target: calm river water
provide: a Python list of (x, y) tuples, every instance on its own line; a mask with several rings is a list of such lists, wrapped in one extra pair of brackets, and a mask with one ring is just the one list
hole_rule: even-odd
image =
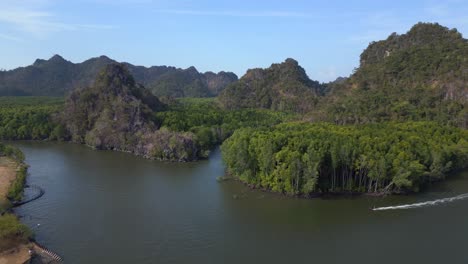
[(369, 208), (427, 201), (468, 193), (468, 172), (460, 173), (418, 195), (380, 198), (365, 197), (304, 200), (292, 198), (251, 190), (236, 182), (217, 182), (216, 177), (223, 175), (224, 169), (219, 150), (213, 152), (209, 160), (196, 163), (166, 163), (142, 159), (125, 153), (94, 151), (84, 146), (62, 143), (15, 142), (26, 154), (26, 162), (30, 165), (28, 183), (42, 186), (46, 192), (43, 198), (16, 209), (24, 222), (34, 230), (38, 241), (64, 257), (66, 263), (307, 263), (468, 263), (468, 200), (460, 200), (439, 205), (405, 210), (373, 211)]

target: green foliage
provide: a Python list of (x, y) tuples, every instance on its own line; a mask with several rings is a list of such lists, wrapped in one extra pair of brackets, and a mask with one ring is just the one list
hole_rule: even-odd
[(353, 75), (343, 83), (334, 85), (334, 92), (322, 105), (329, 116), (329, 120), (341, 124), (365, 123), (387, 121), (435, 121), (445, 125), (452, 125), (467, 128), (468, 124), (467, 90), (468, 84), (468, 43), (456, 30), (450, 30), (437, 24), (430, 24), (418, 23), (406, 34), (400, 35), (392, 34), (387, 40), (371, 43), (361, 56), (361, 65)]
[(272, 126), (293, 118), (295, 115), (284, 113), (261, 109), (244, 109), (228, 111), (218, 106), (214, 99), (188, 98), (177, 100), (175, 104), (171, 105), (169, 110), (156, 113), (156, 117), (161, 126), (172, 131), (187, 132), (192, 132), (195, 136), (196, 142), (202, 153), (206, 156), (210, 150), (216, 145), (221, 143), (233, 133), (236, 129), (249, 127), (256, 128)]
[[(56, 135), (51, 138), (52, 133), (59, 124), (53, 119), (53, 115), (58, 112), (63, 108), (63, 99), (51, 97), (0, 97), (0, 139), (9, 140), (32, 140), (57, 139)], [(66, 138), (66, 133), (60, 135), (61, 140)]]
[[(125, 66), (120, 64), (113, 64), (105, 67), (92, 86), (73, 92), (67, 100), (64, 111), (61, 116), (66, 129), (70, 132), (72, 141), (86, 144), (94, 148), (115, 150), (129, 152), (150, 158), (175, 161), (193, 161), (202, 155), (197, 147), (194, 134), (190, 132), (169, 131), (168, 129), (159, 129), (159, 122), (154, 114), (167, 108), (158, 99), (143, 87), (137, 84)], [(60, 137), (63, 128), (56, 127), (53, 132), (53, 137)]]
[(168, 73), (161, 76), (158, 81), (150, 85), (149, 88), (155, 95), (160, 96), (166, 96), (178, 98), (183, 97), (209, 97), (214, 96), (209, 90), (204, 79), (203, 75), (198, 72), (195, 68), (190, 68), (186, 70), (177, 70), (173, 72)]
[(21, 150), (15, 147), (8, 145), (2, 144), (0, 141), (0, 156), (6, 156), (13, 159), (14, 160), (18, 163), (24, 163), (25, 156)]
[(7, 250), (19, 244), (17, 243), (27, 243), (32, 236), (32, 231), (26, 226), (20, 223), (17, 217), (11, 214), (6, 214), (1, 216), (0, 217), (0, 251)]
[(6, 156), (14, 160), (19, 166), (15, 179), (9, 188), (7, 197), (0, 197), (0, 252), (18, 245), (20, 243), (27, 243), (32, 236), (32, 233), (27, 226), (21, 224), (16, 216), (8, 213), (4, 214), (4, 211), (11, 208), (11, 201), (16, 201), (21, 200), (26, 179), (27, 169), (26, 165), (24, 163), (24, 154), (17, 148), (0, 143), (0, 156)]
[[(145, 130), (150, 130), (154, 128), (151, 118), (153, 111), (163, 110), (165, 106), (153, 95), (149, 91), (139, 85), (138, 86), (126, 67), (120, 64), (112, 64), (107, 66), (101, 71), (93, 85), (84, 89), (74, 91), (67, 99), (64, 110), (61, 114), (61, 119), (69, 132), (70, 132), (72, 141), (81, 143), (85, 143), (96, 148), (107, 149), (118, 149), (128, 151), (127, 147), (131, 147), (138, 131)], [(62, 129), (59, 127), (54, 127), (54, 137), (60, 136)]]
[(310, 80), (303, 68), (299, 66), (298, 62), (292, 59), (287, 59), (284, 63), (278, 64), (273, 64), (269, 69), (254, 69), (250, 70), (236, 83), (229, 86), (220, 94), (219, 99), (225, 108), (229, 109), (252, 108), (261, 108), (279, 111), (288, 111), (300, 113), (304, 113), (314, 109), (318, 101), (318, 96), (323, 94), (324, 86), (315, 81)]
[(8, 194), (8, 198), (12, 201), (21, 201), (23, 197), (23, 191), (25, 186), (27, 173), (27, 169), (26, 165), (22, 164), (21, 164), (17, 172), (15, 180), (14, 180), (9, 189)]
[(189, 132), (178, 132), (170, 131), (165, 128), (163, 128), (151, 134), (151, 140), (150, 140), (152, 147), (149, 153), (149, 157), (154, 158), (159, 160), (182, 161), (192, 161), (197, 160), (204, 155), (200, 150), (196, 142), (194, 134)]
[(238, 79), (234, 73), (226, 72), (220, 72), (216, 74), (211, 72), (201, 73), (193, 67), (186, 69), (180, 69), (172, 67), (164, 67), (166, 66), (146, 68), (128, 65), (129, 69), (138, 81), (142, 83), (155, 95), (159, 97), (169, 97), (173, 98), (192, 97), (200, 98), (217, 96), (226, 86), (234, 82)]
[(408, 122), (406, 123), (386, 123), (357, 126), (340, 126), (324, 123), (285, 123), (272, 128), (256, 129), (240, 129), (222, 144), (223, 157), (230, 173), (246, 183), (279, 192), (295, 195), (307, 195), (317, 192), (386, 192), (417, 191), (425, 183), (442, 179), (450, 170), (468, 167), (468, 131), (429, 122)]
[(25, 158), (23, 152), (18, 148), (0, 143), (0, 156), (4, 156), (8, 157), (12, 159), (17, 163), (18, 167), (15, 179), (9, 187), (7, 197), (11, 201), (20, 201), (23, 197), (23, 192), (26, 181), (27, 171), (27, 167), (24, 163)]

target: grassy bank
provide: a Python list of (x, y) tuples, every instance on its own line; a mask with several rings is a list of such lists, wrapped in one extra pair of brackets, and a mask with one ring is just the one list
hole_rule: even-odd
[(32, 237), (32, 233), (30, 229), (26, 226), (21, 223), (15, 215), (7, 213), (0, 217), (0, 252), (18, 246), (18, 245), (28, 243), (30, 238)]
[(0, 175), (2, 187), (0, 194), (0, 213), (2, 214), (0, 217), (0, 252), (17, 246), (23, 244), (28, 243), (32, 235), (31, 230), (26, 226), (20, 223), (19, 219), (14, 215), (10, 213), (11, 206), (13, 201), (18, 201), (22, 199), (27, 172), (27, 167), (24, 163), (24, 155), (19, 149), (0, 143), (0, 167), (3, 173)]

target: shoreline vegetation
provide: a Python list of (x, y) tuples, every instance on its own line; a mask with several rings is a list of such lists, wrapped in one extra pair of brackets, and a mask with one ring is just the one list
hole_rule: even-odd
[(21, 200), (23, 196), (23, 191), (25, 183), (27, 171), (27, 167), (24, 163), (24, 154), (17, 148), (0, 143), (0, 168), (2, 171), (1, 175), (2, 179), (0, 179), (2, 186), (0, 194), (0, 260), (4, 259), (13, 263), (19, 263), (19, 261), (27, 261), (30, 257), (28, 250), (28, 245), (33, 237), (33, 233), (28, 227), (21, 223), (17, 217), (12, 212), (13, 202)]
[(284, 121), (288, 115), (267, 110), (255, 109), (246, 109), (235, 111), (228, 111), (223, 109), (212, 99), (194, 99), (164, 103), (135, 81), (129, 72), (122, 64), (112, 64), (105, 67), (98, 76), (94, 85), (74, 92), (69, 96), (64, 105), (64, 110), (56, 118), (57, 122), (65, 128), (66, 138), (73, 142), (85, 144), (96, 149), (109, 150), (115, 150), (132, 153), (135, 155), (157, 160), (186, 162), (207, 158), (211, 150), (232, 134), (235, 129), (243, 127), (257, 127), (273, 125)]
[(271, 129), (258, 130), (246, 129), (237, 130), (234, 135), (225, 141), (222, 146), (223, 157), (229, 174), (252, 187), (295, 196), (306, 196), (319, 194), (348, 193), (390, 194), (417, 192), (427, 183), (443, 180), (450, 172), (468, 167), (468, 130), (451, 127), (443, 127), (431, 122), (392, 123), (352, 126), (341, 126), (324, 123), (293, 122), (281, 124)]
[[(457, 30), (430, 23), (417, 23), (404, 35), (392, 34), (385, 40), (371, 43), (360, 57), (360, 64), (350, 76), (326, 84), (311, 80), (296, 60), (290, 58), (265, 69), (250, 69), (239, 79), (232, 73), (200, 73), (194, 68), (183, 70), (167, 67), (159, 68), (165, 73), (160, 76), (150, 76), (153, 71), (113, 61), (106, 57), (98, 57), (100, 67), (73, 65), (57, 55), (47, 61), (39, 60), (30, 66), (10, 71), (0, 71), (0, 95), (69, 95), (65, 97), (0, 97), (0, 140), (44, 140), (74, 142), (99, 150), (121, 151), (146, 158), (165, 161), (188, 162), (208, 158), (210, 151), (220, 144), (227, 175), (219, 176), (216, 181), (236, 180), (254, 189), (290, 196), (309, 198), (332, 195), (377, 195), (418, 193), (425, 185), (445, 179), (450, 172), (468, 168), (468, 42)], [(33, 242), (33, 232), (15, 216), (12, 209), (14, 203), (22, 200), (28, 172), (23, 153), (19, 149), (0, 143), (0, 177), (1, 186), (0, 191), (0, 261), (23, 263), (22, 259), (30, 257), (31, 250), (43, 258), (61, 258), (53, 253), (41, 256), (42, 248)], [(190, 96), (212, 98), (181, 98)]]
[[(66, 103), (64, 99), (52, 97), (0, 97), (0, 140), (24, 140), (57, 141), (71, 142), (85, 145), (94, 149), (119, 151), (155, 160), (181, 162), (195, 161), (208, 158), (212, 149), (219, 145), (237, 129), (245, 127), (257, 128), (268, 127), (290, 120), (295, 120), (300, 117), (293, 113), (280, 112), (263, 109), (250, 109), (228, 110), (222, 108), (214, 98), (185, 98), (172, 101), (161, 111), (149, 112), (146, 117), (137, 118), (135, 114), (143, 110), (138, 107), (131, 111), (135, 115), (129, 116), (124, 113), (114, 113), (117, 120), (108, 117), (108, 110), (104, 109), (91, 116), (90, 111), (80, 108), (84, 116), (80, 115), (75, 108), (72, 113), (63, 114)], [(76, 121), (68, 122), (70, 116), (76, 116)], [(141, 125), (149, 122), (148, 128)], [(77, 131), (74, 137), (70, 130)], [(98, 131), (89, 127), (100, 127)], [(88, 124), (90, 119), (93, 124)], [(136, 124), (132, 129), (131, 124)]]
[[(222, 144), (223, 156), (229, 172), (248, 184), (286, 194), (339, 193), (384, 193), (417, 192), (425, 183), (443, 179), (450, 171), (465, 166), (468, 116), (467, 98), (468, 42), (456, 29), (449, 29), (436, 23), (417, 23), (405, 35), (392, 34), (385, 40), (371, 43), (361, 55), (359, 67), (348, 77), (327, 84), (311, 80), (296, 60), (288, 59), (264, 69), (251, 69), (238, 80), (225, 85), (216, 98), (174, 98), (167, 96), (158, 97), (148, 88), (138, 83), (130, 67), (122, 63), (108, 62), (97, 72), (94, 83), (71, 90), (67, 98), (30, 97), (0, 97), (0, 139), (15, 140), (53, 140), (75, 142), (100, 150), (112, 150), (125, 152), (151, 159), (182, 162), (195, 161), (206, 158), (214, 147)], [(42, 66), (64, 62), (56, 56)]]
[(15, 263), (19, 264), (28, 263), (32, 260), (36, 263), (51, 263), (51, 261), (62, 261), (61, 257), (52, 252), (35, 242), (34, 234), (30, 228), (20, 222), (20, 220), (15, 214), (13, 210), (14, 204), (22, 201), (26, 180), (28, 166), (24, 162), (24, 155), (20, 149), (0, 142), (0, 263)]

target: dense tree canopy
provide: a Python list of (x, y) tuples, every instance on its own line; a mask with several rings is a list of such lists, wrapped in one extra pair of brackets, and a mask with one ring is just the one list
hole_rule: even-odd
[(221, 72), (217, 74), (211, 72), (201, 73), (194, 67), (183, 70), (179, 69), (164, 74), (158, 77), (156, 81), (147, 84), (147, 87), (157, 96), (171, 97), (175, 98), (190, 97), (200, 98), (217, 96), (226, 86), (236, 81), (237, 81), (237, 76), (232, 73)]
[[(206, 157), (214, 146), (223, 142), (223, 153), (229, 172), (249, 184), (279, 192), (298, 195), (306, 195), (319, 192), (383, 192), (416, 191), (426, 183), (443, 178), (449, 171), (467, 166), (467, 133), (468, 121), (468, 42), (455, 30), (450, 30), (437, 24), (418, 23), (405, 35), (392, 34), (387, 40), (371, 43), (361, 56), (361, 65), (351, 76), (326, 85), (310, 80), (302, 67), (293, 58), (265, 69), (251, 69), (238, 82), (232, 73), (200, 73), (194, 68), (183, 70), (170, 67), (138, 67), (128, 64), (110, 64), (111, 60), (102, 56), (86, 63), (85, 80), (101, 65), (107, 65), (91, 86), (73, 92), (64, 105), (63, 100), (54, 98), (0, 98), (0, 139), (33, 139), (72, 140), (98, 148), (127, 151), (150, 158), (166, 160), (188, 161)], [(35, 76), (36, 68), (58, 70), (65, 61), (59, 56), (47, 61), (37, 61), (33, 68), (27, 67), (18, 73)], [(46, 73), (37, 75), (52, 83), (67, 75)], [(196, 96), (214, 96), (227, 86), (217, 99), (174, 99), (173, 97)], [(294, 121), (327, 121), (331, 123), (290, 123)], [(146, 89), (135, 80), (150, 84)], [(163, 101), (149, 91), (165, 96)]]
[(107, 66), (98, 77), (93, 86), (73, 92), (67, 100), (61, 119), (62, 123), (70, 134), (73, 141), (86, 144), (99, 149), (109, 149), (125, 151), (146, 157), (167, 160), (191, 161), (208, 155), (209, 151), (232, 133), (234, 129), (241, 127), (277, 124), (282, 121), (286, 115), (257, 110), (246, 110), (230, 112), (223, 110), (217, 106), (214, 100), (206, 99), (200, 99), (182, 100), (174, 102), (169, 109), (145, 88), (136, 83), (124, 65), (115, 64)]
[(64, 140), (66, 136), (64, 127), (54, 120), (54, 115), (60, 111), (63, 107), (63, 99), (59, 98), (41, 97), (0, 97), (0, 139), (15, 140), (38, 140), (51, 139)]
[(318, 96), (323, 94), (324, 86), (317, 82), (310, 80), (305, 71), (294, 59), (288, 59), (280, 64), (273, 64), (270, 68), (264, 69), (251, 69), (236, 83), (229, 86), (220, 94), (219, 99), (226, 109), (255, 108), (260, 108), (281, 111), (288, 111), (300, 113), (304, 113), (314, 109), (318, 101)]
[(437, 24), (418, 23), (406, 34), (401, 35), (393, 34), (386, 40), (371, 43), (361, 56), (361, 65), (351, 77), (343, 82), (331, 85), (332, 93), (322, 103), (321, 107), (330, 120), (340, 124), (365, 123), (393, 120), (402, 121), (411, 120), (436, 121), (442, 124), (454, 125), (468, 128), (468, 112), (467, 108), (468, 96), (468, 41), (461, 36), (455, 29), (450, 30)]
[(233, 133), (236, 129), (249, 127), (254, 128), (269, 127), (294, 118), (296, 117), (292, 114), (262, 109), (250, 109), (226, 110), (221, 107), (212, 99), (203, 99), (188, 98), (179, 100), (171, 105), (167, 111), (159, 112), (155, 114), (162, 127), (174, 131), (183, 131), (195, 133), (198, 146), (206, 153), (216, 145), (220, 144)]
[(312, 193), (363, 192), (381, 192), (418, 191), (423, 184), (444, 178), (449, 171), (468, 166), (468, 131), (427, 122), (410, 122), (406, 123), (386, 123), (357, 126), (340, 126), (324, 123), (287, 123), (281, 124), (272, 129), (255, 130), (251, 129), (240, 129), (222, 144), (223, 157), (230, 173), (244, 182), (262, 188), (293, 195), (308, 195)]

